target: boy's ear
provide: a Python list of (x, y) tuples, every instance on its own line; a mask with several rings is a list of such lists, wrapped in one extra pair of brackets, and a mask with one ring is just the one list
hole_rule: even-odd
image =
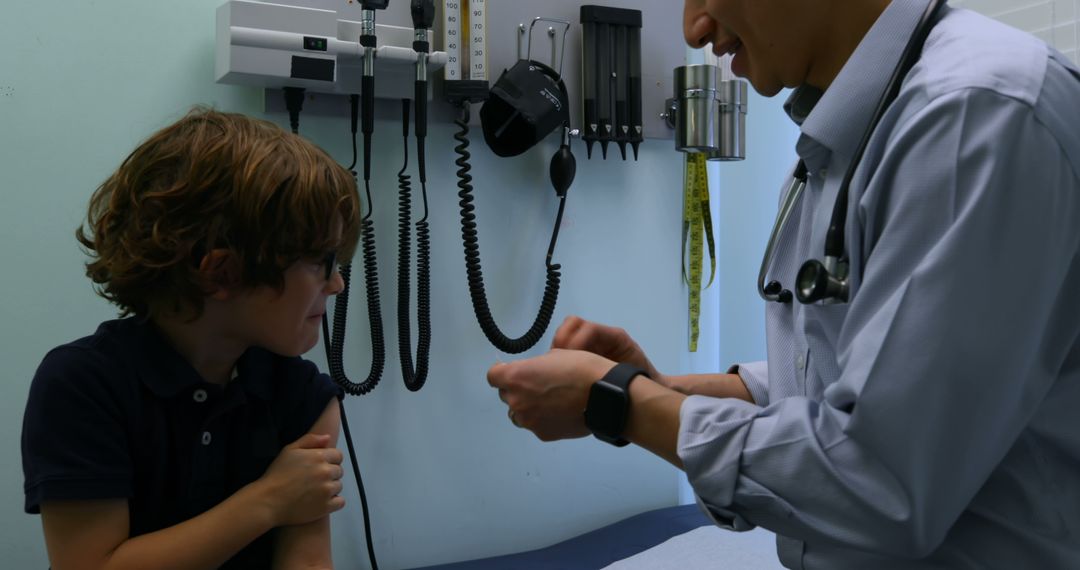
[(199, 266), (199, 272), (203, 279), (208, 296), (219, 301), (227, 300), (233, 296), (241, 284), (241, 269), (239, 261), (235, 254), (229, 250), (220, 248), (211, 250), (204, 255)]

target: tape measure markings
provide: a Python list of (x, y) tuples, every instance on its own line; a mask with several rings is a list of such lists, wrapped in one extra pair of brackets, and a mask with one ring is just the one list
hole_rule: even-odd
[(684, 177), (683, 244), (681, 255), (683, 280), (687, 283), (689, 291), (689, 352), (696, 352), (700, 333), (701, 284), (703, 268), (703, 233), (708, 244), (708, 250), (711, 262), (709, 283), (704, 288), (710, 287), (715, 277), (716, 267), (715, 238), (713, 234), (709, 198), (708, 176), (705, 155), (697, 153), (686, 155), (686, 164)]

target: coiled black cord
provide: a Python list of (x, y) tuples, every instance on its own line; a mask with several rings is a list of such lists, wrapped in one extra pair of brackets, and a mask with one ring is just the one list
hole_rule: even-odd
[[(344, 382), (351, 385), (345, 375), (342, 364), (342, 349), (344, 338), (351, 265), (344, 265), (339, 269), (344, 282), (343, 289), (336, 299), (335, 309), (334, 338), (330, 334), (328, 320), (324, 312), (322, 319), (322, 330), (327, 362), (330, 368), (332, 379), (346, 390)], [(372, 569), (377, 570), (378, 566), (373, 547), (369, 509), (365, 490), (360, 472), (344, 406), (344, 395), (338, 397), (341, 425), (350, 456), (351, 463), (361, 502), (367, 546)], [(289, 115), (291, 131), (295, 134), (299, 135), (299, 116), (302, 109), (304, 89), (288, 87), (284, 89), (286, 105)], [(357, 161), (356, 135), (357, 95), (351, 95), (350, 100), (352, 111), (352, 162), (348, 168), (356, 176), (354, 169)], [(378, 342), (382, 344), (381, 318), (377, 330), (373, 323), (372, 332), (374, 345), (378, 329)], [(381, 376), (382, 358), (380, 356), (377, 374), (373, 368), (376, 380), (366, 388), (369, 392)]]
[(456, 160), (461, 214), (462, 235), (467, 275), (471, 299), (478, 322), (487, 339), (497, 348), (505, 352), (514, 354), (523, 352), (534, 346), (544, 334), (554, 313), (560, 284), (560, 265), (551, 263), (565, 207), (565, 196), (560, 197), (558, 213), (546, 257), (546, 285), (537, 316), (529, 330), (519, 338), (509, 338), (500, 331), (491, 314), (486, 297), (479, 250), (474, 201), (471, 171), (468, 134), (470, 114), (468, 103), (464, 103), (460, 108), (460, 115), (454, 122), (460, 129), (453, 137), (459, 143), (454, 150), (458, 156)]
[(344, 288), (335, 301), (332, 339), (330, 344), (329, 365), (331, 377), (346, 393), (355, 396), (367, 394), (375, 388), (381, 379), (385, 360), (385, 343), (379, 306), (380, 306), (373, 225), (366, 219), (361, 221), (361, 240), (365, 273), (366, 297), (370, 324), (373, 359), (368, 377), (361, 383), (352, 382), (346, 375), (343, 365), (343, 351), (346, 328), (351, 271), (351, 264), (341, 266), (339, 270), (343, 278)]
[[(330, 334), (327, 317), (323, 314), (322, 325), (326, 356), (332, 379), (346, 393), (354, 395), (366, 394), (376, 386), (381, 378), (385, 355), (385, 348), (379, 303), (374, 240), (374, 229), (370, 223), (371, 207), (370, 184), (365, 180), (369, 211), (361, 222), (361, 231), (373, 356), (372, 367), (367, 379), (361, 384), (352, 383), (346, 375), (342, 362), (351, 274), (351, 262), (338, 268), (343, 280), (343, 288), (335, 300), (333, 335)], [(341, 423), (361, 503), (367, 549), (372, 570), (378, 570), (378, 565), (373, 546), (369, 507), (348, 422), (343, 393), (338, 399)], [(359, 96), (350, 95), (351, 120), (352, 162), (348, 168), (356, 179), (357, 148), (356, 139)]]
[[(374, 389), (381, 379), (385, 360), (385, 343), (381, 315), (374, 228), (371, 218), (372, 210), (370, 174), (365, 168), (365, 183), (368, 211), (361, 221), (361, 242), (372, 348), (372, 363), (368, 377), (361, 383), (352, 382), (345, 373), (342, 360), (344, 347), (352, 264), (347, 264), (339, 267), (345, 287), (335, 300), (333, 328), (328, 357), (331, 377), (346, 393), (353, 395), (364, 395)], [(355, 178), (356, 150), (355, 138), (356, 129), (354, 119), (352, 132), (353, 138), (353, 160), (350, 168)], [(350, 99), (353, 118), (357, 113), (357, 99), (354, 94)], [(365, 155), (370, 155), (370, 136), (365, 133)], [(370, 165), (370, 158), (364, 164)]]
[[(343, 279), (343, 290), (336, 296), (332, 337), (328, 329), (327, 316), (323, 315), (323, 336), (331, 378), (348, 394), (361, 395), (370, 392), (380, 381), (385, 359), (385, 344), (379, 307), (379, 296), (373, 225), (370, 221), (371, 213), (371, 195), (369, 181), (365, 180), (368, 202), (368, 212), (361, 222), (362, 247), (365, 267), (365, 277), (368, 290), (367, 297), (371, 329), (373, 360), (371, 370), (367, 379), (359, 384), (351, 382), (345, 373), (342, 362), (351, 275), (351, 264), (342, 265), (338, 270)], [(305, 89), (286, 87), (284, 93), (290, 120), (291, 132), (299, 135), (299, 120)], [(357, 174), (354, 169), (357, 161), (356, 128), (358, 96), (352, 95), (350, 99), (352, 114), (352, 162), (348, 168), (355, 178)]]
[(422, 182), (424, 201), (424, 214), (422, 219), (416, 223), (417, 243), (417, 304), (418, 338), (415, 370), (413, 364), (411, 335), (410, 294), (411, 248), (411, 177), (405, 173), (408, 167), (408, 148), (410, 101), (404, 98), (402, 106), (404, 151), (404, 163), (398, 174), (399, 200), (398, 298), (399, 354), (404, 383), (410, 391), (419, 391), (426, 382), (431, 342), (430, 309), (430, 243), (427, 212), (426, 184)]

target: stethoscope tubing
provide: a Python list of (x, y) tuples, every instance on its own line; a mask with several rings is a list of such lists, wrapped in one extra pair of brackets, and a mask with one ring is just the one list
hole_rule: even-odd
[[(876, 109), (842, 181), (833, 209), (824, 249), (825, 271), (829, 274), (835, 273), (838, 267), (847, 267), (844, 228), (846, 223), (849, 188), (871, 138), (887, 109), (897, 98), (903, 79), (919, 59), (926, 40), (941, 10), (946, 4), (946, 0), (931, 0), (909, 41), (877, 105)], [(792, 181), (773, 228), (759, 272), (758, 281), (758, 292), (763, 300), (784, 303), (790, 302), (791, 294), (776, 282), (766, 285), (767, 273), (773, 260), (776, 244), (787, 223), (795, 204), (805, 188), (807, 175), (805, 163), (801, 159), (792, 177)], [(826, 302), (844, 302), (848, 301), (846, 268), (840, 274), (829, 278), (839, 283), (843, 292), (829, 295)], [(812, 300), (799, 298), (805, 303)], [(803, 266), (811, 264), (812, 260)]]
[(788, 220), (794, 208), (806, 186), (806, 165), (801, 159), (796, 167), (790, 184), (773, 226), (761, 264), (759, 271), (757, 287), (759, 295), (764, 301), (781, 302), (781, 293), (767, 293), (765, 287), (766, 278), (775, 254), (775, 249), (779, 236), (787, 225)]

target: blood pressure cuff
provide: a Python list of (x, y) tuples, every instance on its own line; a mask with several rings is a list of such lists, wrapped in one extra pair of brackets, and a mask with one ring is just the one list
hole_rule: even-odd
[(548, 66), (530, 60), (520, 60), (512, 68), (504, 72), (491, 90), (489, 97), (481, 109), (480, 116), (486, 142), (495, 154), (502, 157), (510, 157), (519, 155), (538, 143), (555, 129), (567, 123), (569, 115), (569, 102), (564, 88), (558, 79), (558, 74)]

